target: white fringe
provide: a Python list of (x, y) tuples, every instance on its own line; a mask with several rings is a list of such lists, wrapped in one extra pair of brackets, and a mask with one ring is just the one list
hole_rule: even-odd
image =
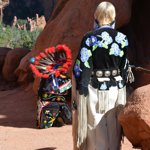
[(85, 96), (81, 95), (78, 94), (78, 109), (77, 107), (78, 111), (78, 128), (77, 143), (77, 147), (81, 150), (86, 150), (86, 146), (87, 130), (87, 98)]
[(127, 73), (128, 72), (127, 78), (127, 82), (131, 83), (135, 81), (135, 80), (131, 67), (128, 67)]

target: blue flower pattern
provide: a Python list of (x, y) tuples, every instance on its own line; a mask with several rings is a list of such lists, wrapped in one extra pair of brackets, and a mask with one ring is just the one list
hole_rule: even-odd
[(75, 76), (76, 78), (80, 77), (80, 75), (82, 71), (79, 64), (78, 65), (77, 61), (74, 67)]
[(125, 48), (123, 47), (128, 46), (128, 40), (127, 40), (125, 35), (119, 32), (118, 31), (116, 38), (115, 36), (115, 41), (120, 44), (121, 44), (121, 48)]
[(97, 42), (98, 46), (98, 47), (102, 48), (102, 42), (100, 41)]
[(88, 51), (88, 49), (84, 47), (81, 49), (80, 56), (81, 54), (81, 61), (84, 62), (88, 61), (89, 57), (90, 57)]
[(91, 36), (92, 47), (94, 44), (97, 44), (97, 38), (95, 36)]
[(122, 57), (124, 54), (124, 52), (120, 50), (119, 45), (115, 43), (114, 42), (111, 46), (109, 54), (112, 55), (118, 56)]
[(128, 41), (129, 40), (125, 39), (125, 46), (128, 46)]
[(89, 47), (93, 46), (93, 45), (97, 44), (97, 38), (95, 36), (91, 36), (91, 37), (86, 39), (85, 44)]
[(110, 33), (108, 33), (105, 31), (100, 34), (102, 35), (98, 35), (96, 36), (101, 38), (101, 40), (98, 40), (97, 45), (98, 43), (98, 47), (108, 49), (108, 45), (110, 45), (113, 41), (112, 37), (108, 34)]
[(92, 42), (91, 39), (92, 38), (87, 38), (85, 42), (88, 47), (90, 47), (92, 43), (90, 42)]
[[(105, 31), (100, 34), (95, 36), (90, 36), (86, 38), (83, 44), (85, 46), (82, 46), (79, 54), (78, 59), (77, 59), (73, 69), (74, 69), (74, 73), (75, 77), (80, 79), (80, 76), (82, 79), (82, 71), (84, 71), (84, 67), (87, 69), (91, 68), (92, 66), (90, 60), (92, 59), (88, 59), (92, 56), (92, 51), (97, 50), (98, 46), (100, 48), (102, 48), (107, 51), (109, 55), (112, 55), (118, 57), (123, 57), (124, 53), (124, 47), (128, 46), (128, 41), (126, 37), (127, 36), (123, 34), (119, 32), (118, 32), (115, 38), (110, 36), (108, 32)], [(109, 88), (109, 83), (104, 82), (100, 85), (99, 90), (108, 90)], [(123, 88), (124, 84), (120, 81), (116, 83), (118, 87), (119, 88)]]
[[(128, 46), (128, 40), (127, 40), (125, 35), (119, 32), (118, 32), (116, 37), (115, 38), (116, 43), (114, 42), (112, 38), (109, 34), (109, 33), (105, 31), (100, 34), (100, 35), (88, 37), (85, 41), (85, 47), (82, 47), (80, 53), (80, 59), (84, 64), (85, 67), (90, 68), (89, 64), (88, 63), (89, 58), (93, 55), (92, 54), (91, 51), (87, 48), (86, 47), (87, 47), (91, 47), (92, 45), (93, 49), (92, 48), (93, 52), (97, 47), (104, 48), (104, 49), (108, 49), (108, 47), (111, 43), (111, 49), (110, 47), (109, 55), (112, 55), (122, 57), (124, 55), (124, 51), (121, 49), (120, 48), (119, 43), (121, 46), (121, 48), (125, 48), (123, 47)], [(80, 67), (80, 64), (75, 64), (75, 65), (74, 69), (77, 74), (77, 76), (80, 76), (80, 72), (82, 71)], [(97, 38), (100, 37), (101, 39)]]
[[(118, 32), (116, 37), (115, 38), (116, 43), (114, 42), (113, 41), (112, 37), (105, 31), (103, 32), (99, 35), (96, 36), (101, 38), (101, 40), (97, 40), (97, 43), (98, 47), (108, 49), (108, 45), (112, 44), (109, 52), (109, 55), (113, 55), (121, 57), (124, 55), (124, 51), (121, 49), (124, 48), (126, 46), (128, 46), (128, 41), (125, 35), (119, 32)], [(122, 46), (119, 46), (120, 45)]]
[(102, 39), (107, 46), (113, 42), (113, 40), (111, 36), (105, 31), (104, 33), (103, 31), (101, 35)]

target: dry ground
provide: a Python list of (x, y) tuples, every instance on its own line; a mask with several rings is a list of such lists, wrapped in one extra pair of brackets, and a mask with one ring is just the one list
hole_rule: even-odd
[[(37, 129), (35, 124), (36, 120), (35, 121), (36, 113), (36, 99), (34, 95), (30, 92), (31, 88), (30, 86), (30, 88), (23, 90), (21, 88), (17, 88), (12, 90), (2, 91), (0, 91), (0, 150), (72, 150), (72, 142), (71, 125), (66, 126), (58, 128), (41, 129)], [(125, 141), (121, 148), (124, 150), (133, 150), (132, 146), (126, 138)], [(34, 101), (33, 99), (34, 96)]]

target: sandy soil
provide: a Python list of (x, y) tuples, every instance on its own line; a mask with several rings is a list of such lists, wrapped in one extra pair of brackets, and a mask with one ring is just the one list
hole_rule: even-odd
[[(64, 127), (44, 129), (37, 129), (36, 126), (36, 98), (34, 94), (30, 92), (31, 88), (31, 87), (26, 89), (18, 88), (11, 90), (4, 91), (0, 91), (0, 150), (73, 150), (72, 143), (72, 130), (71, 125), (64, 126)], [(132, 146), (126, 138), (124, 144), (122, 144), (122, 150), (133, 150)]]

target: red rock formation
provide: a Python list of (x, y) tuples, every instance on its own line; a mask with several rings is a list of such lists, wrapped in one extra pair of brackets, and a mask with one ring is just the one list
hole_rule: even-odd
[(149, 102), (150, 94), (150, 85), (146, 85), (148, 86), (144, 86), (137, 89), (132, 93), (128, 99), (127, 105), (126, 106), (119, 116), (119, 120), (121, 124), (123, 127), (124, 132), (126, 136), (135, 147), (142, 147), (142, 150), (149, 150), (150, 148), (150, 109), (150, 100)]
[[(92, 1), (91, 2), (87, 0), (82, 1), (78, 0), (74, 1), (74, 0), (67, 1), (69, 0), (64, 0), (59, 2), (58, 2), (54, 12), (51, 17), (47, 25), (44, 30), (40, 35), (32, 51), (33, 54), (36, 54), (43, 50), (43, 49), (53, 45), (56, 45), (60, 43), (65, 43), (69, 46), (70, 46), (73, 51), (73, 56), (76, 56), (81, 40), (81, 39), (85, 32), (86, 32), (92, 29), (93, 23), (93, 15), (95, 10), (98, 3), (102, 1), (98, 0)], [(131, 13), (131, 0), (125, 0), (121, 1), (111, 0), (111, 2), (113, 2), (116, 7), (117, 13), (117, 27), (120, 27), (126, 24), (127, 24), (130, 19)], [(125, 6), (123, 7), (120, 6)]]
[[(130, 58), (132, 57), (131, 63), (142, 66), (148, 69), (150, 69), (150, 50), (149, 52), (150, 47), (150, 43), (149, 39), (150, 27), (149, 29), (150, 23), (150, 16), (148, 12), (147, 14), (147, 10), (149, 10), (150, 1), (147, 0), (143, 2), (144, 1), (139, 0), (135, 0), (133, 4), (132, 10), (132, 14), (130, 23), (127, 28), (128, 38), (129, 36), (130, 51), (132, 51), (132, 53)], [(135, 75), (135, 80), (134, 87), (136, 88), (145, 85), (150, 84), (150, 74), (140, 71), (134, 71)]]
[(49, 19), (53, 11), (58, 0), (49, 0), (51, 1), (45, 0), (40, 0), (42, 5), (44, 9), (44, 15), (47, 21)]
[(39, 17), (37, 13), (36, 15), (36, 28), (39, 28), (44, 29), (44, 28), (46, 25), (46, 21), (44, 16)]
[[(149, 73), (144, 71), (134, 71), (135, 81), (133, 84), (133, 87), (139, 87), (150, 84), (150, 72)], [(150, 64), (145, 65), (144, 63), (144, 66), (141, 62), (140, 65), (144, 67), (145, 69), (149, 69), (150, 70)], [(143, 60), (144, 62), (144, 59)]]
[(12, 48), (8, 48), (2, 47), (0, 49), (0, 70), (1, 72), (4, 62), (5, 58), (7, 54), (11, 49)]
[(17, 48), (15, 49), (14, 49), (8, 52), (5, 58), (5, 61), (3, 67), (2, 72), (4, 79), (8, 81), (12, 81), (16, 80), (16, 75), (14, 73), (15, 69), (17, 68), (19, 64), (21, 59), (29, 52), (29, 49)]
[(32, 73), (29, 67), (29, 60), (31, 57), (31, 52), (30, 52), (22, 58), (20, 62), (20, 63), (15, 71), (14, 71), (16, 76), (18, 77), (17, 82), (19, 82), (21, 84), (28, 83), (34, 80), (33, 79)]

